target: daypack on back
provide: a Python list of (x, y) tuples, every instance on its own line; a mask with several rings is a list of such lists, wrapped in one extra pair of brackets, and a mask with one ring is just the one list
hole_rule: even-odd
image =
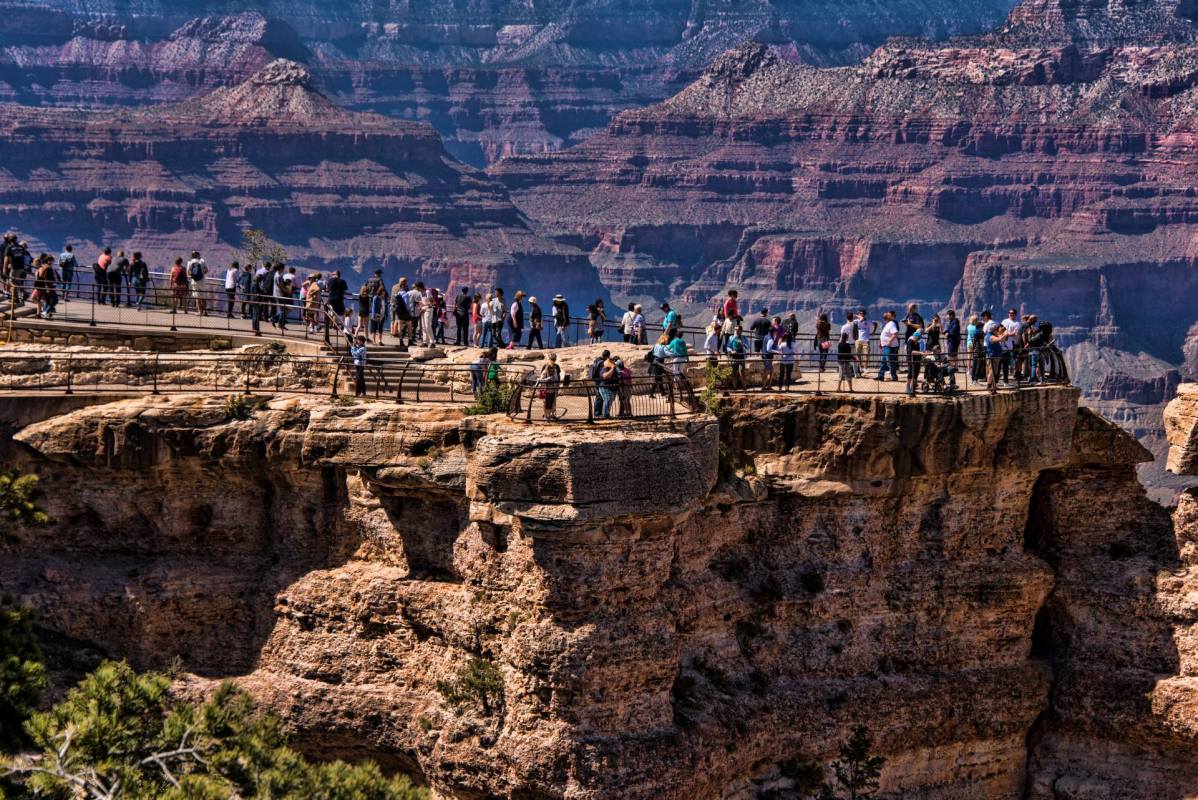
[(204, 276), (203, 269), (199, 261), (193, 261), (189, 266), (189, 276), (195, 281), (203, 280)]

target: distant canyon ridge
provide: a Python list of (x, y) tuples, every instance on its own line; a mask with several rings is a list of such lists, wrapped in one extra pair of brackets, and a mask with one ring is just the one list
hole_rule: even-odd
[[(139, 247), (160, 261), (198, 245), (217, 259), (231, 255), (243, 229), (263, 227), (303, 265), (421, 276), (449, 287), (499, 284), (590, 299), (677, 300), (692, 310), (687, 321), (733, 286), (751, 305), (837, 313), (860, 304), (875, 309), (917, 299), (928, 310), (1020, 307), (1054, 321), (1085, 400), (1163, 456), (1161, 409), (1182, 377), (1198, 373), (1197, 197), (1198, 13), (1188, 0), (1025, 0), (1013, 9), (1006, 3), (627, 3), (410, 5), (381, 10), (367, 4), (189, 3), (185, 13), (174, 5), (0, 1), (15, 35), (0, 48), (0, 98), (10, 102), (0, 123), (0, 219), (49, 249), (70, 238), (91, 249), (109, 241)], [(1159, 464), (1147, 468), (1161, 498), (1171, 493)]]
[(768, 42), (791, 59), (821, 65), (855, 63), (893, 34), (941, 38), (986, 30), (1002, 20), (1013, 0), (768, 0), (587, 0), (539, 2), (491, 1), (376, 3), (364, 1), (198, 0), (186, 3), (152, 0), (133, 4), (115, 0), (0, 0), (7, 33), (0, 45), (0, 99), (35, 105), (125, 106), (177, 101), (239, 82), (277, 57), (299, 61), (311, 70), (329, 97), (344, 107), (433, 124), (454, 156), (477, 167), (506, 155), (561, 149), (603, 129), (617, 112), (663, 100), (687, 85), (718, 53), (747, 39)]

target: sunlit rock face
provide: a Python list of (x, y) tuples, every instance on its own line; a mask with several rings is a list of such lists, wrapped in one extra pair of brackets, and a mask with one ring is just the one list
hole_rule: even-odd
[[(64, 638), (154, 668), (181, 657), (192, 692), (232, 676), (285, 718), (304, 747), (318, 754), (364, 756), (422, 775), (441, 797), (763, 798), (791, 786), (797, 764), (827, 761), (855, 723), (867, 724), (885, 758), (883, 797), (1024, 797), (1180, 797), (1193, 788), (1194, 719), (1188, 710), (1190, 503), (1171, 516), (1146, 498), (1133, 469), (1147, 455), (1127, 434), (1078, 406), (1074, 389), (1046, 389), (946, 401), (852, 398), (734, 398), (724, 418), (557, 429), (386, 403), (330, 407), (317, 400), (274, 400), (246, 421), (227, 421), (219, 399), (132, 400), (87, 408), (26, 426), (7, 447), (13, 465), (41, 472), (56, 527), (5, 546), (0, 588), (37, 607), (44, 625)], [(492, 663), (502, 677), (501, 696), (454, 710), (438, 688), (474, 656)], [(1135, 764), (1153, 764), (1147, 782)]]

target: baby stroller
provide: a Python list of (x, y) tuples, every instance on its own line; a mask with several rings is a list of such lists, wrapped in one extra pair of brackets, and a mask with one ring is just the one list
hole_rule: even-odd
[(957, 387), (955, 377), (956, 369), (942, 353), (938, 352), (926, 353), (923, 359), (923, 381), (921, 387), (924, 392), (932, 394), (946, 394), (956, 391)]

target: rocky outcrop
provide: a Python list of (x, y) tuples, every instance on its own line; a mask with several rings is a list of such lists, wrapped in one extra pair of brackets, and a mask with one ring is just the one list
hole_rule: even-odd
[[(1144, 452), (1116, 428), (1076, 408), (1076, 391), (1044, 390), (923, 402), (858, 398), (734, 399), (724, 419), (549, 429), (414, 407), (275, 399), (246, 422), (226, 422), (217, 401), (145, 399), (97, 406), (28, 426), (6, 450), (13, 465), (42, 472), (56, 526), (7, 547), (0, 565), (0, 589), (39, 607), (44, 626), (150, 668), (181, 657), (197, 692), (211, 679), (233, 676), (284, 717), (304, 746), (323, 755), (367, 756), (425, 777), (441, 797), (746, 798), (785, 793), (802, 762), (826, 762), (853, 723), (868, 724), (887, 763), (881, 785), (885, 798), (1018, 798), (1027, 784), (1038, 797), (1178, 797), (1196, 785), (1185, 757), (1194, 747), (1178, 633), (1192, 621), (1168, 514), (1146, 500), (1131, 466)], [(471, 661), (500, 685), (451, 706), (448, 689)], [(1151, 758), (1154, 779), (1132, 785), (1138, 757)]]
[[(964, 313), (1014, 306), (1052, 321), (1062, 344), (1087, 348), (1071, 356), (1090, 403), (1130, 420), (1129, 431), (1160, 441), (1159, 411), (1178, 379), (1191, 372), (1198, 224), (1185, 177), (1196, 170), (1192, 148), (1198, 100), (1198, 48), (1186, 3), (1021, 3), (1007, 27), (993, 34), (935, 45), (905, 40), (890, 41), (855, 67), (821, 69), (789, 62), (762, 44), (745, 44), (719, 57), (703, 75), (665, 103), (619, 115), (606, 132), (562, 153), (507, 159), (490, 169), (510, 187), (516, 204), (553, 236), (592, 250), (592, 262), (619, 299), (685, 299), (694, 317), (733, 286), (747, 305), (831, 311), (866, 306), (874, 310), (910, 301)], [(1042, 5), (1059, 9), (1063, 27), (1030, 32), (1029, 21), (1047, 19)], [(1156, 34), (1120, 39), (1113, 32), (1141, 28)], [(678, 246), (699, 239), (705, 247)]]
[(603, 128), (618, 111), (657, 102), (681, 88), (722, 49), (751, 38), (774, 43), (791, 58), (817, 63), (855, 62), (891, 34), (945, 36), (984, 30), (998, 22), (1009, 6), (1007, 0), (878, 3), (813, 0), (764, 4), (750, 1), (693, 3), (670, 0), (602, 2), (595, 0), (546, 6), (521, 2), (392, 4), (355, 2), (255, 2), (253, 11), (228, 14), (236, 5), (214, 2), (124, 4), (107, 0), (28, 2), (8, 0), (1, 4), (9, 37), (0, 47), (0, 98), (38, 105), (124, 105), (181, 100), (200, 92), (237, 82), (275, 56), (302, 60), (317, 72), (340, 105), (433, 123), (455, 156), (477, 164), (511, 154), (556, 150)]
[(563, 290), (594, 298), (602, 291), (585, 257), (573, 248), (537, 236), (497, 182), (449, 157), (430, 126), (345, 111), (315, 89), (308, 69), (293, 61), (275, 60), (243, 82), (182, 103), (114, 114), (55, 110), (7, 109), (0, 124), (4, 171), (0, 175), (0, 216), (30, 241), (31, 249), (57, 252), (64, 241), (73, 241), (82, 260), (92, 260), (104, 244), (144, 253), (152, 268), (167, 268), (174, 258), (200, 248), (213, 266), (238, 255), (243, 230), (261, 228), (287, 250), (289, 263), (328, 270), (340, 267), (355, 284), (354, 273), (383, 269), (389, 283), (403, 275), (440, 287), (514, 285), (548, 295)]

